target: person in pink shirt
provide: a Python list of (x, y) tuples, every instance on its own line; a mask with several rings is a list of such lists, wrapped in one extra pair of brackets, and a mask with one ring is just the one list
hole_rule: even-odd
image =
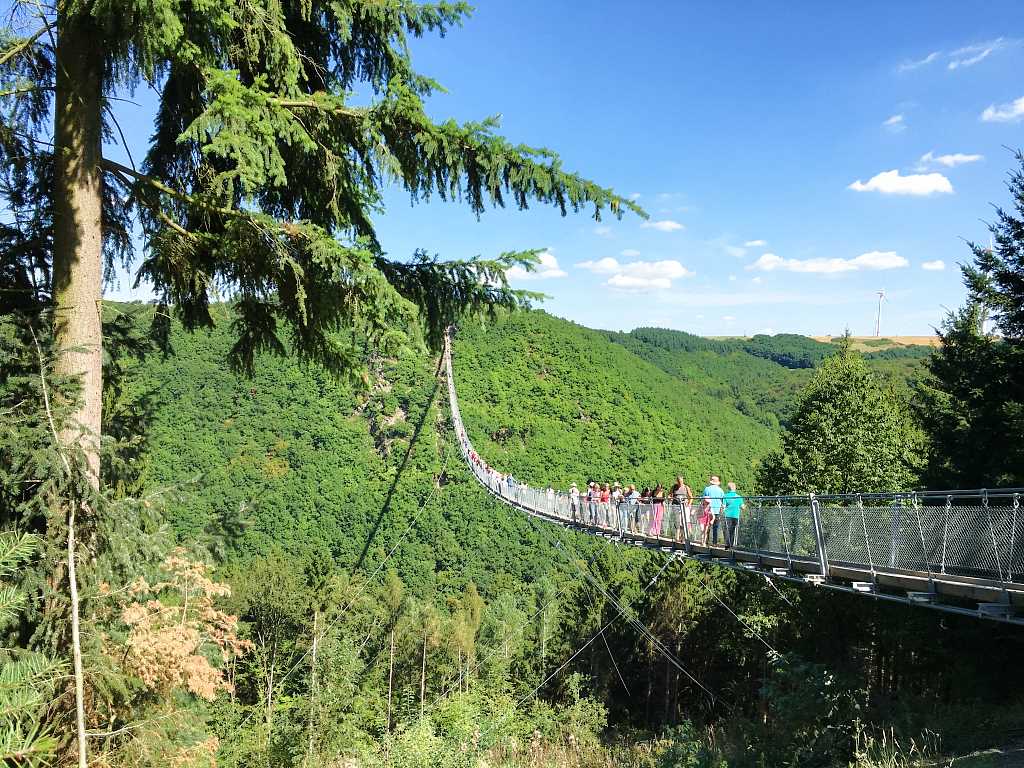
[(652, 536), (660, 536), (662, 523), (664, 514), (664, 506), (665, 492), (661, 483), (658, 483), (652, 495), (653, 507), (653, 513), (649, 533)]

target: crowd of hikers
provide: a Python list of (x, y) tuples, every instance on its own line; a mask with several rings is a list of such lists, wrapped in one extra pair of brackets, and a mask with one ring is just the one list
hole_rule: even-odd
[(718, 546), (720, 531), (724, 536), (724, 547), (729, 550), (737, 543), (740, 518), (745, 502), (734, 482), (728, 482), (724, 490), (719, 476), (713, 473), (699, 495), (679, 475), (667, 490), (661, 483), (639, 489), (632, 484), (589, 481), (582, 490), (574, 481), (568, 491), (557, 491), (551, 485), (545, 489), (533, 488), (508, 473), (502, 473), (490, 466), (467, 444), (467, 454), (477, 473), (494, 491), (518, 503), (579, 524), (616, 531), (621, 534), (634, 534)]
[(718, 475), (711, 475), (705, 488), (697, 495), (680, 475), (667, 489), (662, 483), (639, 489), (632, 484), (588, 482), (582, 492), (574, 482), (568, 493), (570, 517), (573, 521), (599, 527), (613, 528), (620, 531), (681, 540), (685, 538), (698, 539), (702, 545), (718, 545), (720, 530), (724, 535), (725, 548), (731, 548), (736, 542), (736, 534), (744, 499), (737, 491), (736, 484), (730, 481), (724, 491)]

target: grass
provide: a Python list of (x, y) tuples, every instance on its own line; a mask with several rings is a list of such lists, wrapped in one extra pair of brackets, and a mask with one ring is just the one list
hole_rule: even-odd
[(917, 737), (901, 742), (892, 728), (879, 730), (861, 728), (856, 737), (853, 761), (850, 768), (922, 768), (941, 765), (941, 736), (936, 732), (926, 729)]
[[(861, 336), (855, 336), (851, 337), (853, 348), (859, 351), (879, 351), (885, 349), (912, 346), (930, 346), (935, 347), (939, 346), (939, 338), (935, 334), (924, 336), (889, 336), (880, 338)], [(827, 343), (835, 343), (842, 337), (825, 335), (809, 337), (816, 341)]]

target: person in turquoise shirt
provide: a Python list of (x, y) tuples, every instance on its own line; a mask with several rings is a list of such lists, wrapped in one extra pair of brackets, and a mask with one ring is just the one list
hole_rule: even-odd
[(718, 541), (719, 519), (723, 506), (724, 493), (722, 489), (719, 476), (715, 475), (711, 475), (709, 479), (709, 483), (704, 489), (701, 496), (707, 501), (708, 509), (712, 517), (712, 526), (711, 545), (717, 545)]
[(744, 498), (738, 494), (735, 482), (728, 482), (728, 492), (724, 494), (725, 538), (725, 545), (726, 549), (732, 548), (735, 543), (736, 534), (741, 512), (745, 502)]

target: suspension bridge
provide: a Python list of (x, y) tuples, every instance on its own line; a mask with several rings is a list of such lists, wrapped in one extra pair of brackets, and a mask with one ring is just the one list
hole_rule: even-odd
[(679, 503), (667, 498), (656, 516), (656, 503), (590, 503), (586, 498), (510, 483), (475, 451), (462, 422), (452, 367), (451, 338), (444, 347), (450, 410), (462, 456), (482, 486), (503, 503), (534, 518), (604, 538), (617, 544), (657, 549), (677, 558), (690, 558), (781, 580), (1024, 626), (1024, 521), (1021, 506), (1024, 489), (895, 492), (889, 493), (748, 497), (732, 548), (704, 542), (697, 517), (699, 504)]

